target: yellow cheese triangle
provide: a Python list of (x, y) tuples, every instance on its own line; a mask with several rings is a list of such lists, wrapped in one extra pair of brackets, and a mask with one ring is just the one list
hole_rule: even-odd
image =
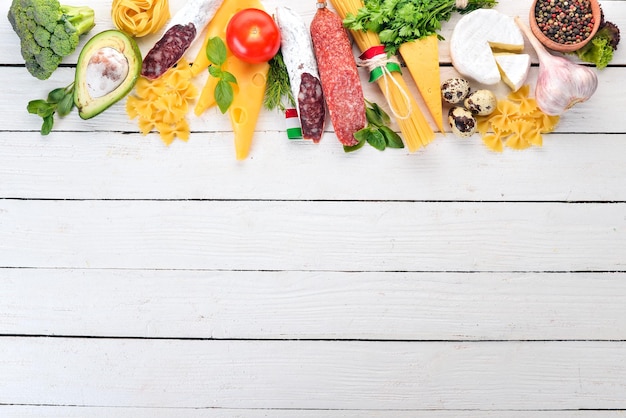
[(425, 102), (429, 112), (440, 132), (445, 133), (443, 126), (442, 103), (440, 85), (440, 74), (438, 44), (438, 40), (436, 35), (432, 35), (422, 39), (402, 44), (399, 50), (402, 57), (421, 95)]
[(234, 138), (236, 154), (236, 158), (239, 160), (245, 159), (248, 155), (251, 147), (257, 121), (262, 108), (266, 85), (267, 74), (270, 66), (267, 62), (252, 64), (244, 62), (234, 56), (230, 56), (225, 64), (226, 70), (232, 73), (237, 78), (237, 84), (234, 88), (234, 99), (228, 111), (232, 127), (235, 135)]

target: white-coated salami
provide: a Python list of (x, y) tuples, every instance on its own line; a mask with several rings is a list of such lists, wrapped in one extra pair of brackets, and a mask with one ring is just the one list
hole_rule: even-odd
[(145, 78), (156, 79), (162, 75), (179, 61), (190, 46), (214, 16), (224, 0), (188, 0), (184, 5), (172, 18), (168, 23), (162, 36), (144, 58), (141, 73)]
[(289, 8), (280, 5), (276, 10), (275, 17), (281, 33), (281, 49), (285, 65), (288, 71), (292, 93), (297, 103), (297, 108), (304, 139), (310, 139), (317, 143), (320, 139), (323, 133), (326, 115), (324, 98), (316, 61), (313, 49), (310, 32), (308, 26), (300, 16)]

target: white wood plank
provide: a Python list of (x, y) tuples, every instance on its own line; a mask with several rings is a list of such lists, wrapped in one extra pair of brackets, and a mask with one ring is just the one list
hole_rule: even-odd
[(319, 144), (292, 142), (275, 132), (258, 132), (249, 160), (236, 162), (230, 133), (195, 134), (188, 143), (178, 142), (166, 148), (158, 138), (98, 132), (85, 137), (83, 133), (53, 133), (47, 140), (28, 133), (0, 133), (0, 198), (88, 199), (216, 199), (365, 200), (588, 201), (626, 201), (625, 177), (626, 134), (601, 136), (554, 134), (547, 136), (543, 147), (517, 152), (510, 149), (501, 154), (490, 152), (478, 138), (466, 141), (449, 136), (435, 142), (422, 152), (412, 156), (403, 150), (388, 150), (381, 153), (371, 147), (349, 154), (344, 153), (338, 142), (325, 141)]
[(80, 270), (48, 269), (4, 269), (0, 275), (0, 335), (46, 335), (163, 338), (421, 340), (626, 340), (626, 322), (623, 318), (626, 277), (625, 273), (585, 274), (404, 273), (276, 272)]
[(21, 267), (278, 270), (425, 271), (624, 271), (626, 241), (625, 204), (496, 203), (388, 202), (176, 201), (34, 201), (0, 200), (0, 267)]
[(201, 341), (37, 338), (0, 338), (0, 403), (90, 406), (196, 408), (361, 409), (392, 410), (397, 409), (542, 410), (623, 409), (626, 377), (626, 342), (581, 342), (451, 343), (275, 341)]
[(471, 411), (464, 410), (448, 411), (429, 410), (425, 411), (414, 410), (410, 411), (348, 410), (295, 410), (261, 409), (193, 408), (125, 408), (53, 406), (0, 406), (0, 415), (6, 418), (109, 418), (113, 416), (117, 418), (169, 418), (174, 417), (187, 418), (325, 418), (480, 418), (614, 418), (626, 416), (626, 411), (594, 411), (590, 410), (580, 411)]

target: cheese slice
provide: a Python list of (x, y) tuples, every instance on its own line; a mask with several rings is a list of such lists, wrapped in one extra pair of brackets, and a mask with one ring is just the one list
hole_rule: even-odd
[(463, 16), (456, 25), (450, 39), (450, 52), (453, 66), (461, 74), (483, 84), (490, 85), (496, 84), (502, 79), (492, 49), (510, 52), (521, 52), (524, 47), (524, 39), (521, 31), (512, 17), (493, 9), (478, 9)]
[(530, 55), (526, 54), (498, 53), (495, 53), (494, 56), (503, 80), (506, 85), (510, 87), (512, 91), (516, 91), (524, 85), (528, 76), (529, 71), (531, 64), (531, 60)]

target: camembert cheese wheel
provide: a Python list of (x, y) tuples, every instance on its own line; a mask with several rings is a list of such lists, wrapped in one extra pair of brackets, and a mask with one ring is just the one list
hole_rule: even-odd
[(521, 31), (516, 24), (513, 18), (493, 9), (478, 9), (463, 16), (456, 25), (450, 39), (450, 52), (453, 66), (461, 74), (483, 84), (490, 85), (496, 84), (502, 79), (492, 50), (515, 52), (521, 52), (524, 47), (524, 39)]
[(513, 91), (516, 91), (523, 86), (527, 78), (531, 64), (531, 59), (528, 54), (496, 53), (494, 55), (504, 83)]

